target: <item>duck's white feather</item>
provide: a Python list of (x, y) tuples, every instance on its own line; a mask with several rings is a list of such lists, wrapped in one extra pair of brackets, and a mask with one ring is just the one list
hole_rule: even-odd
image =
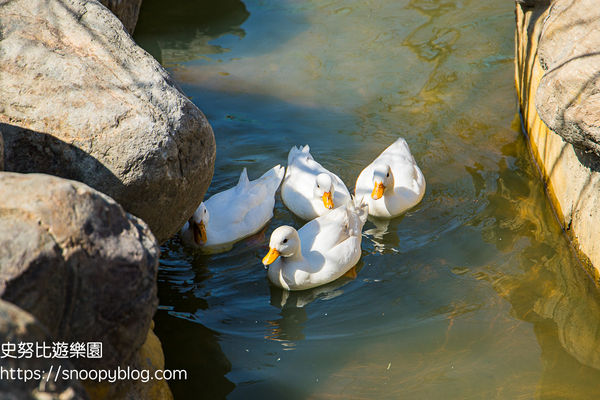
[(284, 167), (277, 165), (268, 171), (259, 178), (253, 181), (248, 180), (246, 167), (242, 172), (236, 186), (214, 195), (203, 203), (208, 213), (208, 220), (204, 219), (202, 215), (193, 215), (197, 222), (204, 221), (207, 240), (203, 245), (199, 246), (194, 242), (188, 222), (182, 229), (182, 236), (185, 241), (208, 252), (224, 251), (231, 247), (234, 243), (257, 232), (272, 218), (276, 192), (284, 176)]
[[(377, 217), (390, 218), (401, 214), (418, 204), (424, 196), (426, 185), (424, 176), (411, 153), (407, 143), (403, 138), (399, 138), (386, 149), (369, 165), (361, 172), (356, 182), (355, 197), (365, 199), (369, 206), (369, 214)], [(375, 201), (371, 196), (373, 189), (373, 175), (376, 168), (390, 165), (394, 181), (394, 187), (386, 189), (384, 196)]]
[(288, 258), (280, 257), (268, 267), (268, 277), (274, 285), (290, 290), (302, 290), (326, 284), (335, 280), (342, 276), (359, 261), (361, 254), (362, 227), (366, 221), (368, 212), (368, 206), (351, 200), (345, 206), (337, 208), (328, 213), (305, 224), (299, 231), (301, 257)]
[(306, 220), (310, 220), (327, 213), (331, 211), (324, 207), (322, 200), (313, 196), (313, 192), (317, 176), (322, 173), (328, 174), (331, 178), (334, 187), (333, 200), (334, 207), (338, 207), (346, 204), (350, 199), (350, 194), (346, 186), (339, 177), (326, 169), (314, 159), (310, 153), (310, 147), (307, 145), (303, 147), (294, 147), (289, 151), (287, 169), (282, 185), (281, 192), (283, 203), (295, 214), (301, 218)]

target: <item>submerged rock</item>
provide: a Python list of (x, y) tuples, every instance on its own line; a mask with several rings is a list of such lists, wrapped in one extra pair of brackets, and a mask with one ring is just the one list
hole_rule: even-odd
[(600, 9), (596, 0), (555, 0), (552, 4), (544, 21), (539, 41), (539, 62), (545, 73), (536, 92), (535, 104), (541, 119), (555, 132), (568, 142), (585, 151), (593, 153), (600, 158), (600, 52)]
[[(0, 358), (0, 365), (4, 370), (0, 382), (0, 397), (4, 399), (30, 399), (64, 400), (87, 399), (88, 397), (80, 382), (75, 380), (63, 380), (61, 376), (56, 375), (59, 367), (63, 370), (74, 368), (68, 359), (57, 359), (36, 357), (35, 346), (30, 356), (26, 351), (19, 352), (18, 343), (50, 344), (54, 341), (43, 326), (30, 314), (10, 303), (0, 300), (0, 341), (3, 345), (3, 356), (5, 352), (17, 358), (6, 357)], [(24, 379), (26, 373), (32, 374), (36, 371), (50, 371), (51, 367), (54, 372), (34, 377), (30, 376), (29, 380)], [(21, 379), (17, 377), (21, 369)], [(10, 348), (14, 345), (14, 351)], [(6, 374), (12, 374), (13, 378)]]
[(4, 167), (4, 144), (3, 139), (1, 133), (0, 136), (0, 171), (2, 171)]
[(181, 91), (160, 64), (134, 43), (115, 16), (95, 0), (14, 0), (0, 3), (0, 108), (0, 131), (5, 141), (5, 170), (17, 172), (41, 172), (81, 181), (115, 199), (129, 212), (145, 220), (159, 241), (164, 241), (174, 234), (193, 213), (200, 202), (211, 180), (215, 157), (215, 144), (212, 130), (203, 114)]
[(68, 342), (102, 341), (104, 354), (101, 359), (78, 359), (76, 365), (94, 368), (110, 368), (120, 365), (134, 354), (145, 341), (157, 304), (156, 284), (159, 250), (154, 238), (144, 222), (124, 212), (121, 206), (107, 196), (81, 183), (41, 174), (21, 174), (2, 172), (0, 176), (0, 283), (0, 297), (13, 303), (34, 315), (56, 339)]
[(100, 0), (100, 2), (115, 14), (121, 21), (129, 33), (133, 34), (137, 22), (142, 0)]

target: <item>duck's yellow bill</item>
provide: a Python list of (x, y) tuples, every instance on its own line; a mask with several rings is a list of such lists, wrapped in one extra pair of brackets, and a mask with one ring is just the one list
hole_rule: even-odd
[(270, 249), (266, 256), (262, 259), (262, 263), (265, 265), (269, 265), (275, 261), (280, 255), (279, 251), (275, 250), (277, 249), (270, 248)]
[(202, 220), (199, 224), (192, 220), (191, 218), (189, 222), (192, 228), (194, 236), (194, 241), (199, 245), (203, 245), (207, 240), (207, 235), (205, 226)]
[(384, 183), (379, 183), (375, 182), (375, 185), (371, 195), (372, 199), (376, 200), (380, 199), (383, 195), (384, 191), (386, 187), (382, 184)]
[(328, 209), (333, 209), (334, 206), (332, 197), (331, 192), (325, 192), (322, 197), (323, 202), (324, 206)]

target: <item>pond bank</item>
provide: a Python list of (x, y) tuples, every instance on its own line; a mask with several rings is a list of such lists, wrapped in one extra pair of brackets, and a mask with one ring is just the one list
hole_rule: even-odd
[(593, 118), (600, 103), (593, 94), (593, 89), (597, 88), (598, 56), (587, 50), (598, 48), (600, 36), (588, 33), (598, 28), (597, 19), (581, 19), (580, 13), (598, 13), (595, 7), (586, 7), (586, 1), (555, 1), (551, 6), (543, 0), (516, 5), (516, 29), (515, 78), (523, 124), (529, 145), (543, 179), (546, 190), (559, 221), (579, 256), (597, 281), (600, 268), (600, 233), (595, 223), (600, 220), (600, 184), (598, 138)]

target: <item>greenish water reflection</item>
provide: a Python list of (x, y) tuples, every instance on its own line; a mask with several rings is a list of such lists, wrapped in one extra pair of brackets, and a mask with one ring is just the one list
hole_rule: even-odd
[(389, 222), (367, 222), (357, 280), (344, 279), (308, 292), (289, 294), (269, 286), (259, 259), (265, 254), (268, 235), (280, 224), (302, 225), (277, 199), (274, 221), (263, 232), (236, 245), (231, 252), (209, 256), (193, 253), (174, 238), (164, 246), (158, 283), (161, 307), (157, 315), (157, 332), (164, 344), (168, 368), (189, 368), (191, 381), (171, 383), (177, 398), (327, 398), (588, 399), (600, 396), (599, 292), (577, 264), (553, 216), (519, 130), (513, 79), (514, 3), (470, 0), (288, 1), (269, 0), (221, 3), (175, 1), (169, 11), (157, 0), (145, 0), (135, 38), (163, 62), (212, 123), (217, 141), (217, 163), (209, 195), (234, 185), (244, 165), (253, 179), (276, 163), (284, 163), (290, 146), (309, 143), (317, 160), (340, 175), (350, 188), (361, 169), (400, 134), (406, 138), (427, 179), (428, 190), (422, 203), (403, 217)]

